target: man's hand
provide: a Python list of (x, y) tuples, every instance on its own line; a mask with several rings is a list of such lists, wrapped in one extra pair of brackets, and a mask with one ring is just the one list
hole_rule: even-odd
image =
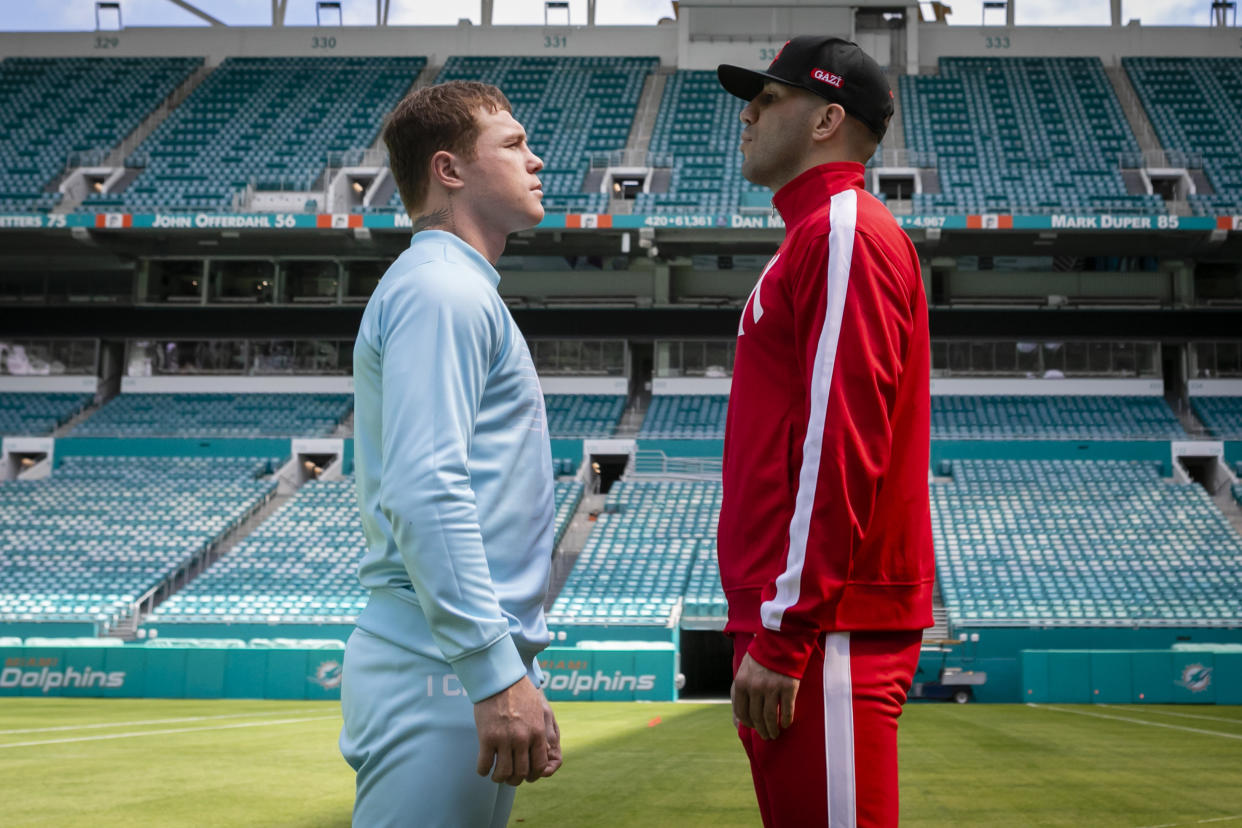
[(543, 702), (546, 741), (547, 745), (547, 764), (542, 773), (542, 777), (551, 777), (563, 763), (563, 759), (561, 747), (559, 726), (552, 710), (545, 696)]
[(777, 738), (781, 730), (792, 725), (794, 714), (794, 704), (800, 680), (770, 670), (757, 662), (747, 653), (743, 658), (733, 682), (730, 693), (735, 721), (756, 731), (761, 738), (768, 740)]
[[(550, 740), (548, 736), (546, 716), (550, 715), (544, 698), (526, 676), (508, 688), (473, 705), (480, 748), (476, 771), (481, 777), (490, 774), (493, 781), (517, 786), (524, 780), (533, 782), (548, 772)], [(556, 731), (556, 746), (559, 767), (559, 731)]]

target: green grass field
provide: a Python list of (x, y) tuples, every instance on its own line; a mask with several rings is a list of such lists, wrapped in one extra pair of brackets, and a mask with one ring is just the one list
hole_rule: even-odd
[[(339, 711), (335, 703), (7, 698), (0, 702), (0, 765), (5, 783), (0, 825), (95, 826), (348, 826), (353, 776), (336, 751)], [(922, 704), (908, 706), (900, 731), (904, 825), (1242, 826), (1242, 707), (1104, 707)], [(567, 762), (556, 778), (520, 788), (511, 824), (542, 826), (753, 826), (759, 823), (744, 755), (731, 730), (726, 705), (569, 703), (556, 705), (564, 734)]]

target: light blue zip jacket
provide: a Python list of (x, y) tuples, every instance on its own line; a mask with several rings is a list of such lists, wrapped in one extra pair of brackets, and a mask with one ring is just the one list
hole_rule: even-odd
[(482, 255), (452, 233), (423, 230), (387, 271), (366, 306), (354, 351), (355, 417), (355, 460), (358, 498), (368, 548), (360, 567), (359, 580), (373, 593), (357, 627), (414, 651), (449, 662), (470, 699), (476, 703), (529, 674), (537, 686), (542, 682), (535, 657), (549, 641), (543, 609), (552, 552), (553, 476), (543, 396), (526, 343), (497, 291), (500, 275)]

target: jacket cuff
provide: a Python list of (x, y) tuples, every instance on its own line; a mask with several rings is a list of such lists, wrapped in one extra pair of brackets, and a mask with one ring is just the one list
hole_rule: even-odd
[(818, 632), (776, 632), (763, 627), (754, 637), (748, 649), (748, 653), (756, 662), (770, 670), (801, 680), (818, 638)]
[(527, 675), (527, 666), (522, 662), (511, 636), (506, 633), (491, 644), (451, 662), (454, 671), (471, 701), (477, 703), (506, 689)]

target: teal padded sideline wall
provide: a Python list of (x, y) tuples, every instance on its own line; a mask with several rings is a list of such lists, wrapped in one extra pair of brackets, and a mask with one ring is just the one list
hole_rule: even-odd
[(21, 646), (0, 648), (0, 696), (78, 696), (144, 698), (205, 698), (338, 699), (343, 649), (243, 649), (202, 647), (162, 648), (135, 646), (111, 647), (70, 647)]
[(1235, 650), (1129, 650), (1025, 650), (1020, 655), (1023, 701), (1036, 703), (1161, 704), (1179, 703), (1202, 704), (1242, 704), (1242, 652)]
[(1242, 644), (1242, 629), (1196, 628), (1192, 629), (1162, 628), (1135, 629), (1129, 628), (957, 628), (954, 635), (979, 635), (979, 641), (958, 644), (946, 660), (947, 666), (988, 672), (987, 684), (974, 688), (975, 700), (985, 702), (1009, 703), (1032, 700), (1026, 697), (1022, 681), (1023, 652), (1030, 650), (1167, 650), (1177, 644)]

